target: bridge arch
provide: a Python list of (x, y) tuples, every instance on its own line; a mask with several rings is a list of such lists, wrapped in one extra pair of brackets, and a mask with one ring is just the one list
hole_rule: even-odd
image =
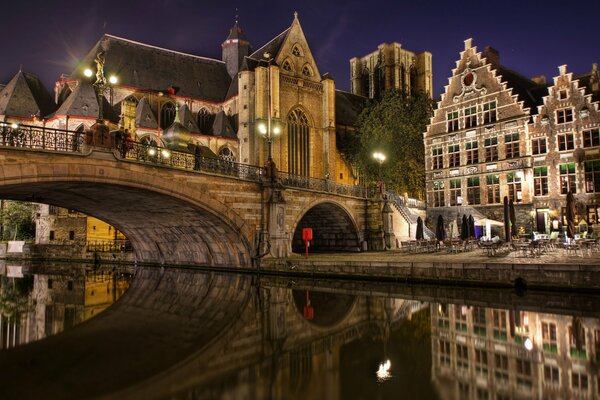
[(303, 228), (312, 228), (313, 232), (313, 239), (310, 244), (310, 251), (322, 252), (359, 251), (360, 247), (359, 229), (350, 212), (344, 205), (330, 200), (324, 200), (313, 203), (301, 216), (298, 221), (294, 224), (295, 228), (292, 240), (292, 251), (296, 253), (303, 253), (305, 250), (305, 245), (302, 239), (302, 232)]
[(104, 160), (67, 156), (61, 160), (45, 154), (37, 155), (27, 152), (23, 158), (14, 158), (10, 166), (3, 165), (3, 177), (0, 181), (0, 192), (3, 198), (44, 203), (77, 210), (110, 223), (126, 235), (132, 241), (137, 261), (170, 264), (198, 264), (224, 266), (249, 267), (252, 253), (253, 231), (250, 224), (222, 200), (215, 197), (207, 188), (211, 183), (206, 181), (207, 177), (192, 173), (184, 173), (184, 180), (175, 179), (166, 172), (152, 167), (128, 163), (115, 163)]

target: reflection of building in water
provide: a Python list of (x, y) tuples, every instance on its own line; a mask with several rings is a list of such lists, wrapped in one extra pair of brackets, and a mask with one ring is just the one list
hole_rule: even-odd
[(433, 304), (431, 308), (432, 338), (432, 379), (444, 399), (557, 399), (598, 398), (599, 392), (597, 367), (600, 360), (600, 320), (591, 318), (582, 318), (560, 315), (459, 305)]
[[(131, 275), (100, 270), (88, 273), (79, 271), (77, 273), (37, 274), (33, 275), (33, 284), (29, 291), (13, 294), (15, 302), (22, 305), (18, 311), (9, 315), (0, 315), (0, 350), (42, 339), (48, 336), (62, 332), (98, 314), (116, 301), (125, 291), (129, 286)], [(24, 279), (32, 279), (27, 274)]]

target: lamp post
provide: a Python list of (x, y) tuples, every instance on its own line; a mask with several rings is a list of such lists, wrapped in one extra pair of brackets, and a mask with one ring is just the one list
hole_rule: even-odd
[(457, 223), (457, 233), (459, 232), (459, 228), (458, 228), (461, 224), (460, 221), (460, 206), (462, 205), (463, 201), (463, 200), (462, 196), (458, 196), (456, 197), (457, 213), (457, 220), (456, 218)]
[[(104, 125), (103, 104), (103, 94), (108, 84), (112, 92), (112, 86), (118, 83), (118, 77), (115, 75), (111, 75), (107, 80), (104, 73), (105, 58), (104, 54), (101, 50), (97, 55), (94, 61), (96, 65), (96, 80), (93, 84), (96, 90), (99, 110), (97, 122)], [(93, 77), (93, 72), (91, 68), (86, 68), (84, 71), (84, 75), (89, 78)]]
[(271, 104), (272, 89), (271, 86), (271, 72), (270, 68), (272, 59), (270, 53), (264, 53), (263, 56), (267, 62), (267, 117), (266, 121), (259, 120), (257, 125), (258, 133), (264, 137), (267, 143), (267, 161), (266, 166), (268, 175), (272, 183), (275, 180), (276, 168), (275, 162), (273, 161), (272, 154), (272, 146), (274, 137), (279, 135), (281, 132), (281, 127), (272, 119)]
[(373, 153), (373, 157), (378, 163), (378, 180), (381, 193), (383, 193), (384, 187), (383, 189), (382, 170), (382, 165), (383, 163), (386, 159), (386, 157), (383, 153), (379, 152), (375, 152)]

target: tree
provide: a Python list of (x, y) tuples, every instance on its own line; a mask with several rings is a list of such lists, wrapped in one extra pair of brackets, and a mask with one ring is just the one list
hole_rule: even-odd
[(33, 239), (35, 236), (35, 229), (34, 218), (37, 206), (33, 203), (14, 201), (6, 201), (3, 208), (0, 211), (0, 220), (3, 226), (3, 240), (24, 240)]
[(386, 154), (386, 160), (381, 166), (381, 178), (386, 183), (387, 187), (399, 193), (407, 192), (409, 195), (423, 199), (425, 190), (424, 153), (423, 134), (432, 114), (433, 102), (426, 93), (417, 93), (409, 96), (399, 91), (386, 91), (381, 99), (371, 101), (358, 117), (357, 122), (357, 134), (347, 136), (340, 142), (340, 147), (349, 161), (360, 169), (361, 174), (369, 180), (379, 179), (379, 165), (373, 158), (373, 153), (378, 151)]

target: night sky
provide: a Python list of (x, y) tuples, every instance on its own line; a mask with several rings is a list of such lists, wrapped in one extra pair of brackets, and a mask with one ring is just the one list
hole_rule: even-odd
[(593, 62), (600, 62), (600, 1), (497, 1), (493, 2), (459, 1), (404, 1), (400, 0), (342, 1), (335, 0), (307, 1), (266, 1), (130, 0), (78, 1), (19, 0), (2, 5), (3, 54), (0, 63), (0, 83), (6, 83), (19, 69), (39, 75), (50, 90), (61, 73), (71, 73), (79, 59), (85, 55), (104, 32), (161, 47), (213, 58), (221, 59), (220, 43), (225, 39), (238, 11), (240, 24), (255, 50), (288, 27), (292, 23), (294, 9), (299, 12), (299, 18), (321, 72), (331, 72), (339, 89), (349, 90), (349, 59), (375, 50), (379, 43), (396, 41), (409, 50), (418, 52), (426, 50), (433, 54), (434, 87), (435, 95), (441, 93), (466, 38), (471, 37), (481, 51), (486, 44), (499, 49), (502, 64), (529, 77), (544, 74), (549, 80), (558, 73), (557, 65), (568, 64), (569, 72), (582, 73), (590, 71)]

